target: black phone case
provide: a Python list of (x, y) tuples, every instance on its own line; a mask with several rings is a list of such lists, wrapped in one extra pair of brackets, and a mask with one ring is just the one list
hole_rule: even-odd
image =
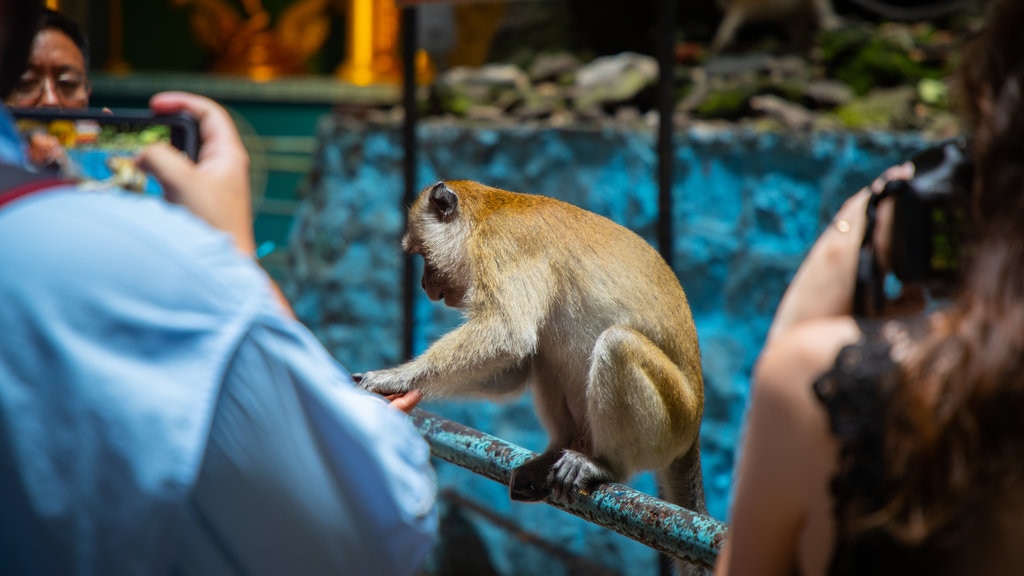
[(127, 124), (142, 127), (156, 125), (168, 125), (171, 129), (171, 144), (184, 152), (193, 161), (197, 160), (199, 148), (199, 135), (198, 124), (194, 117), (185, 113), (158, 115), (146, 110), (132, 109), (107, 112), (96, 109), (84, 109), (78, 110), (35, 108), (10, 108), (12, 115), (17, 119), (30, 119), (46, 122), (63, 119), (72, 121), (82, 119), (95, 121), (101, 124)]

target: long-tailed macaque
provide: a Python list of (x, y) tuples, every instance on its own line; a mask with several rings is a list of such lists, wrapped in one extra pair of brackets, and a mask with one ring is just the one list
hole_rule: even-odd
[[(827, 30), (839, 27), (842, 23), (833, 8), (832, 0), (716, 0), (725, 13), (709, 48), (714, 52), (720, 52), (731, 43), (739, 30), (744, 24), (754, 22), (771, 22), (787, 24), (792, 36), (807, 35), (808, 16), (818, 28)], [(973, 0), (938, 0), (924, 4), (902, 5), (908, 3), (892, 0), (850, 0), (855, 4), (889, 20), (902, 21), (915, 21), (933, 19), (959, 11), (968, 11), (975, 7)]]
[(429, 297), (465, 311), (466, 321), (434, 343), (421, 356), (394, 368), (362, 374), (360, 386), (383, 393), (420, 389), (426, 398), (472, 394), (501, 395), (532, 387), (538, 414), (550, 435), (548, 449), (515, 470), (509, 487), (513, 500), (542, 500), (550, 492), (565, 500), (586, 494), (598, 483), (625, 480), (639, 470), (656, 470), (665, 499), (704, 514), (705, 508), (698, 439), (704, 400), (701, 361), (696, 331), (684, 291), (670, 267), (648, 243), (633, 232), (599, 215), (551, 198), (501, 190), (470, 181), (447, 181), (428, 186), (410, 208), (403, 250), (424, 257), (422, 286)]
[(715, 52), (721, 51), (732, 42), (738, 31), (745, 23), (763, 21), (788, 23), (791, 35), (798, 36), (806, 32), (807, 22), (805, 17), (813, 17), (813, 23), (821, 28), (830, 29), (839, 26), (839, 20), (833, 10), (831, 0), (716, 0), (724, 11), (724, 15), (711, 44), (711, 50)]

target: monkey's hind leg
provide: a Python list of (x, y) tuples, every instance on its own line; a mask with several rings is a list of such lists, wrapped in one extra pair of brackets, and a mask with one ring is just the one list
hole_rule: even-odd
[(601, 334), (594, 346), (586, 393), (587, 421), (591, 441), (588, 455), (566, 449), (552, 470), (553, 492), (569, 498), (588, 493), (595, 485), (603, 482), (624, 480), (639, 470), (660, 469), (690, 451), (697, 440), (703, 411), (702, 382), (690, 382), (679, 367), (660, 349), (639, 332), (622, 326), (613, 326)]
[(552, 491), (549, 478), (552, 467), (562, 454), (558, 451), (548, 450), (524, 463), (512, 471), (509, 487), (511, 500), (526, 502), (534, 502), (542, 500)]
[(725, 47), (733, 41), (738, 31), (746, 19), (746, 13), (745, 9), (739, 6), (731, 5), (727, 8), (723, 19), (718, 28), (710, 46), (710, 51), (714, 53), (722, 52)]

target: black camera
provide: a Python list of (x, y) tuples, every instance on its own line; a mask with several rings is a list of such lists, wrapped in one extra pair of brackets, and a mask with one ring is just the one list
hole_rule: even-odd
[(971, 176), (971, 170), (966, 141), (961, 137), (927, 147), (914, 155), (911, 160), (915, 167), (915, 175), (909, 180), (900, 180), (888, 182), (884, 191), (894, 197), (894, 215), (892, 229), (891, 261), (893, 274), (902, 282), (923, 284), (932, 288), (945, 288), (950, 286), (956, 278), (960, 266), (967, 219), (967, 197)]

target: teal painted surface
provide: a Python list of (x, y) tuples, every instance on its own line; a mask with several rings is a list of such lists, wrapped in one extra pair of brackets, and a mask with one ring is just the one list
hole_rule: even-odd
[[(727, 518), (735, 452), (747, 399), (750, 374), (779, 298), (807, 249), (841, 201), (887, 167), (908, 157), (923, 142), (915, 135), (822, 134), (786, 136), (737, 131), (690, 131), (676, 135), (673, 263), (694, 311), (704, 362), (706, 403), (702, 434), (702, 455), (709, 512), (720, 521)], [(356, 372), (401, 362), (402, 189), (401, 140), (397, 127), (372, 126), (331, 116), (321, 121), (307, 196), (299, 205), (288, 246), (289, 266), (285, 288), (298, 314), (344, 364)], [(585, 131), (468, 128), (438, 122), (421, 125), (417, 187), (442, 179), (474, 179), (500, 188), (555, 196), (607, 216), (654, 242), (658, 215), (654, 134), (611, 130)], [(650, 548), (547, 506), (510, 502), (506, 486), (438, 460), (440, 485), (483, 504), (493, 513), (569, 552), (623, 574), (656, 574), (658, 558)], [(502, 403), (468, 400), (430, 403), (426, 409), (529, 450), (542, 451), (547, 441), (527, 396)], [(499, 574), (559, 574), (572, 572), (544, 551), (515, 539), (493, 523), (466, 513), (473, 536), (484, 542), (491, 567)], [(460, 321), (460, 315), (417, 294), (415, 348), (421, 350)], [(644, 493), (657, 493), (651, 476), (645, 473), (628, 484)], [(448, 533), (441, 548), (465, 546), (465, 531)]]
[[(596, 488), (591, 494), (571, 502), (550, 497), (547, 503), (675, 557), (687, 559), (712, 568), (729, 531), (724, 523), (639, 492), (617, 483), (607, 483)], [(414, 423), (430, 444), (434, 455), (505, 485), (510, 484), (513, 470), (538, 454), (490, 435), (485, 434), (421, 410), (414, 410), (411, 415)]]

